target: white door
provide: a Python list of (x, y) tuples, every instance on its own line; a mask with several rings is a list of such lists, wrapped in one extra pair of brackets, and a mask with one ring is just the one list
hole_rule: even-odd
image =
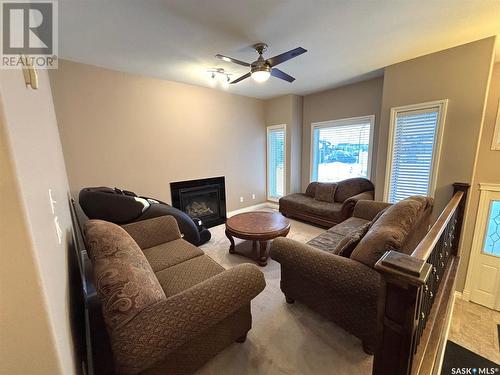
[(468, 273), (466, 290), (470, 290), (470, 300), (486, 307), (500, 311), (500, 185), (481, 184), (481, 193), (472, 246), (470, 268)]

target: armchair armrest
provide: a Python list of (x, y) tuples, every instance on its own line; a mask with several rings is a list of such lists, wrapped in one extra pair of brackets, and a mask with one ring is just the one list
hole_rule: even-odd
[(140, 221), (128, 224), (122, 226), (135, 241), (141, 249), (146, 249), (163, 243), (172, 241), (181, 238), (181, 234), (176, 221), (173, 216), (168, 215)]
[(195, 337), (205, 330), (221, 321), (246, 305), (265, 288), (265, 278), (255, 265), (243, 264), (227, 270), (204, 281), (184, 291), (157, 303), (145, 309), (130, 321), (118, 329), (112, 335), (113, 350), (116, 356), (118, 367), (125, 373), (135, 373), (143, 370)]
[(358, 200), (354, 207), (354, 210), (352, 216), (360, 218), (367, 220), (373, 220), (377, 214), (386, 208), (393, 204), (385, 202), (380, 201), (368, 200)]
[(273, 259), (281, 263), (282, 267), (286, 268), (313, 281), (328, 290), (332, 296), (338, 296), (348, 303), (358, 303), (361, 305), (371, 298), (376, 299), (377, 294), (380, 286), (380, 276), (378, 272), (371, 268), (357, 261), (320, 250), (308, 245), (293, 240), (280, 237), (274, 240), (271, 247), (270, 254)]
[(361, 193), (360, 193), (349, 198), (344, 201), (342, 207), (342, 214), (345, 219), (346, 219), (352, 216), (353, 211), (356, 204), (359, 200), (373, 200), (374, 198), (374, 191), (366, 191)]

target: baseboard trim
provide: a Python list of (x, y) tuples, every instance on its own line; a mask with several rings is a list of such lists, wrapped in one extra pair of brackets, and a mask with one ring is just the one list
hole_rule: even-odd
[(463, 293), (458, 291), (455, 291), (454, 294), (455, 299), (463, 299)]
[(466, 289), (464, 289), (462, 293), (462, 299), (466, 301), (470, 301), (470, 291)]
[(278, 209), (278, 205), (272, 202), (265, 202), (254, 205), (235, 210), (227, 212), (227, 217), (230, 217), (241, 213), (253, 211), (265, 208), (269, 208)]

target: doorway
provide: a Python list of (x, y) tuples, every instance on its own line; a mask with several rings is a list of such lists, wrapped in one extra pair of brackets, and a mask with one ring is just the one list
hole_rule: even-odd
[(469, 291), (470, 295), (470, 301), (477, 303), (494, 310), (500, 311), (500, 185), (496, 184), (480, 184), (480, 198), (475, 228), (474, 233), (468, 272), (465, 290)]

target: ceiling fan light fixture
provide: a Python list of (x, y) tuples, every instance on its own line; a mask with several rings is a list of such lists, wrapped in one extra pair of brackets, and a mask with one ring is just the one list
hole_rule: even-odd
[(256, 70), (251, 72), (251, 76), (256, 82), (261, 83), (265, 82), (270, 78), (271, 74), (270, 69), (267, 69), (263, 70)]
[(299, 47), (264, 60), (263, 54), (267, 48), (267, 44), (263, 43), (256, 43), (253, 47), (259, 55), (256, 61), (250, 63), (236, 59), (231, 58), (220, 54), (215, 55), (215, 57), (224, 61), (234, 63), (251, 69), (247, 73), (231, 81), (230, 84), (236, 84), (250, 77), (252, 77), (257, 83), (264, 83), (269, 79), (271, 75), (276, 78), (286, 81), (290, 83), (296, 80), (295, 78), (275, 67), (308, 51), (303, 48)]

